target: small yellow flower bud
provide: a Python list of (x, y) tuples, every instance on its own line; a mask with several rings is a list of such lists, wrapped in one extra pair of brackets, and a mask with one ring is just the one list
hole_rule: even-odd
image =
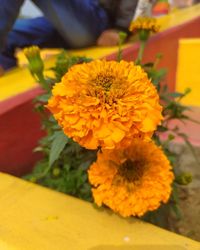
[(139, 36), (142, 41), (147, 40), (150, 33), (150, 32), (157, 33), (159, 31), (160, 27), (157, 23), (157, 20), (155, 18), (149, 17), (143, 17), (141, 16), (136, 19), (137, 20), (132, 21), (130, 26), (129, 29), (132, 32), (139, 32)]
[(191, 173), (186, 172), (184, 173), (180, 174), (182, 175), (177, 176), (175, 181), (179, 184), (182, 185), (187, 185), (192, 182), (192, 177)]
[(36, 177), (31, 177), (30, 180), (30, 182), (35, 183), (36, 183), (37, 179)]
[(54, 177), (58, 177), (59, 176), (61, 172), (60, 168), (56, 167), (55, 167), (52, 172), (52, 173)]
[(31, 59), (31, 58), (39, 55), (40, 57), (40, 50), (38, 46), (30, 46), (32, 47), (28, 47), (23, 50), (24, 53), (26, 57)]
[(30, 46), (32, 47), (25, 48), (23, 51), (29, 62), (29, 68), (32, 74), (39, 75), (37, 74), (41, 75), (42, 74), (44, 69), (44, 65), (42, 60), (40, 56), (40, 49), (36, 46)]
[(125, 41), (127, 37), (127, 33), (121, 31), (118, 33), (119, 35), (120, 42), (122, 45)]

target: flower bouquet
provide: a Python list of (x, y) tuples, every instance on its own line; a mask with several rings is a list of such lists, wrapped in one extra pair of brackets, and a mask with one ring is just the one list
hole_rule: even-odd
[[(188, 94), (189, 90), (184, 93), (170, 93), (162, 81), (166, 73), (166, 69), (156, 69), (162, 55), (157, 55), (154, 63), (141, 64), (146, 44), (152, 32), (158, 32), (159, 28), (155, 19), (140, 17), (130, 25), (130, 31), (139, 36), (140, 48), (135, 62), (128, 62), (123, 60), (121, 45), (125, 37), (123, 33), (119, 34), (121, 38), (118, 55), (116, 61), (96, 60), (89, 58), (69, 56), (65, 50), (58, 55), (55, 67), (51, 68), (55, 73), (55, 78), (44, 77), (44, 68), (38, 47), (25, 48), (24, 52), (29, 62), (29, 68), (33, 76), (45, 90), (45, 94), (36, 98), (35, 103), (36, 110), (41, 114), (43, 127), (48, 135), (40, 140), (38, 147), (34, 150), (43, 152), (43, 159), (37, 163), (32, 173), (24, 177), (31, 181), (86, 200), (93, 201), (99, 206), (105, 206), (124, 217), (135, 216), (150, 220), (156, 219), (160, 224), (167, 218), (169, 211), (174, 210), (178, 217), (176, 186), (188, 184), (191, 180), (191, 175), (187, 173), (182, 173), (175, 168), (176, 155), (170, 148), (170, 143), (177, 135), (183, 137), (190, 147), (187, 135), (180, 132), (178, 127), (171, 129), (168, 122), (174, 119), (184, 120), (190, 118), (183, 113), (188, 108), (180, 103), (183, 97)], [(167, 135), (167, 139), (161, 139), (163, 132)], [(54, 116), (49, 115), (47, 108)]]

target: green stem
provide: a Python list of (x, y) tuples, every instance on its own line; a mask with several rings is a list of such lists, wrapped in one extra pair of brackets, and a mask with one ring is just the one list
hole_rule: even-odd
[(154, 64), (153, 65), (153, 69), (156, 69), (160, 61), (160, 59), (158, 58), (156, 58)]
[(161, 54), (157, 54), (156, 57), (155, 61), (153, 65), (153, 69), (156, 69), (158, 65), (159, 64), (161, 59), (162, 59), (162, 55)]
[(144, 52), (144, 51), (146, 44), (146, 40), (141, 40), (139, 50), (138, 55), (135, 62), (137, 64), (141, 64)]
[(42, 87), (43, 88), (48, 91), (49, 91), (49, 87), (46, 81), (42, 72), (41, 73), (37, 73), (37, 76), (38, 80)]
[(122, 59), (122, 46), (125, 41), (127, 37), (127, 33), (126, 33), (122, 31), (121, 30), (118, 34), (119, 36), (118, 49), (117, 60), (119, 63)]
[(122, 58), (122, 44), (120, 40), (118, 47), (117, 61), (120, 62)]

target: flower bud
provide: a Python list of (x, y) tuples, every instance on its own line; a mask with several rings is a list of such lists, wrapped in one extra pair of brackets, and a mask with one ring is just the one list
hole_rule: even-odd
[(177, 183), (181, 185), (187, 185), (192, 182), (192, 177), (191, 173), (187, 172), (182, 173), (181, 175), (177, 176), (175, 180), (176, 182)]
[(40, 51), (38, 47), (36, 46), (32, 46), (24, 49), (24, 53), (29, 63), (29, 68), (32, 74), (36, 75), (37, 76), (43, 74), (44, 66), (44, 64), (40, 56)]
[(59, 176), (61, 172), (60, 168), (56, 167), (55, 167), (52, 172), (52, 173), (54, 177), (58, 177)]

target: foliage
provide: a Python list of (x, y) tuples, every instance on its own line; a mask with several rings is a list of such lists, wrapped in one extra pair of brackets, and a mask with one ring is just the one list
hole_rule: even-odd
[(51, 188), (61, 192), (69, 194), (80, 198), (86, 200), (91, 201), (91, 190), (90, 185), (87, 180), (87, 173), (86, 171), (89, 166), (95, 159), (95, 152), (87, 150), (81, 147), (70, 139), (63, 135), (61, 135), (62, 131), (58, 131), (53, 134), (56, 135), (51, 137), (47, 136), (40, 141), (40, 148), (35, 149), (41, 151), (45, 154), (42, 160), (37, 163), (32, 173), (24, 178), (29, 180)]
[(55, 73), (55, 81), (58, 82), (60, 81), (63, 75), (67, 72), (70, 67), (76, 64), (82, 63), (84, 62), (88, 62), (92, 60), (91, 58), (82, 57), (78, 56), (69, 56), (64, 49), (59, 55), (58, 53), (56, 64), (52, 69)]
[[(185, 173), (180, 171), (176, 166), (178, 155), (173, 150), (171, 146), (176, 137), (180, 137), (184, 140), (186, 144), (190, 149), (196, 160), (198, 160), (195, 154), (193, 147), (190, 142), (187, 135), (181, 132), (180, 127), (176, 126), (171, 126), (173, 121), (176, 120), (183, 122), (191, 120), (189, 116), (184, 113), (190, 109), (188, 106), (186, 106), (181, 103), (182, 98), (186, 97), (191, 91), (189, 88), (184, 91), (184, 93), (177, 92), (173, 92), (169, 91), (168, 86), (164, 82), (165, 77), (167, 73), (167, 70), (163, 68), (157, 69), (159, 62), (163, 55), (158, 54), (154, 63), (150, 62), (143, 65), (143, 67), (152, 81), (156, 87), (158, 91), (160, 97), (160, 101), (163, 106), (163, 113), (164, 119), (161, 125), (158, 127), (156, 132), (153, 137), (158, 146), (162, 146), (163, 149), (170, 162), (173, 167), (175, 176), (175, 180), (173, 184), (172, 194), (168, 204), (163, 205), (157, 210), (146, 214), (143, 219), (145, 220), (166, 228), (168, 227), (168, 219), (171, 212), (175, 213), (177, 219), (181, 219), (181, 214), (178, 206), (179, 200), (177, 191), (178, 185), (187, 185), (192, 181), (192, 177), (190, 173)], [(167, 138), (166, 139), (162, 138), (164, 133)]]
[[(85, 149), (64, 135), (54, 118), (46, 112), (44, 106), (51, 95), (50, 90), (46, 88), (46, 93), (36, 98), (35, 103), (35, 109), (41, 116), (43, 129), (46, 131), (46, 136), (40, 140), (39, 144), (35, 151), (39, 151), (43, 153), (43, 159), (37, 163), (32, 173), (24, 177), (26, 179), (68, 194), (90, 201), (92, 200), (91, 189), (87, 175), (87, 170), (90, 165), (96, 158), (97, 151)], [(180, 172), (175, 167), (177, 156), (171, 149), (170, 145), (177, 136), (182, 137), (193, 152), (192, 146), (189, 141), (187, 135), (181, 132), (179, 127), (174, 127), (170, 126), (172, 120), (178, 120), (183, 122), (191, 119), (184, 112), (190, 109), (181, 103), (181, 100), (191, 91), (187, 88), (184, 93), (170, 92), (164, 82), (164, 79), (167, 72), (165, 69), (158, 69), (157, 67), (161, 58), (161, 55), (156, 56), (155, 62), (151, 62), (141, 65), (144, 48), (144, 43), (141, 43), (142, 48), (136, 62), (142, 66), (156, 87), (159, 93), (161, 102), (164, 108), (163, 110), (164, 120), (153, 137), (157, 144), (162, 146), (166, 155), (174, 168), (176, 179), (173, 185), (173, 192), (170, 201), (167, 205), (163, 205), (156, 211), (147, 214), (144, 219), (166, 227), (167, 223), (166, 218), (171, 211), (175, 212), (179, 219), (180, 213), (178, 209), (178, 198), (176, 189), (178, 185), (187, 185), (191, 180), (191, 176), (187, 175), (187, 179), (185, 173)], [(66, 51), (62, 51), (57, 57), (56, 65), (52, 69), (55, 73), (55, 79), (51, 79), (45, 78), (45, 83), (53, 84), (59, 81), (72, 65), (79, 63), (91, 61), (91, 58), (79, 57), (72, 57), (68, 55)], [(120, 45), (118, 59), (121, 59), (121, 47)], [(163, 139), (163, 134), (167, 135), (167, 139)]]

